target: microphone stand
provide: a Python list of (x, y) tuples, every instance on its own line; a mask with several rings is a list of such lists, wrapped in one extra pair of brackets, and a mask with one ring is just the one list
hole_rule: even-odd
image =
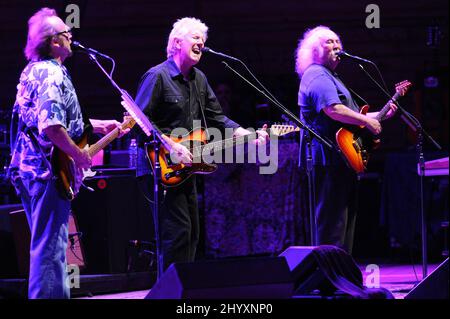
[[(422, 280), (427, 276), (427, 236), (426, 213), (424, 209), (424, 188), (425, 164), (423, 149), (423, 138), (424, 136), (439, 150), (443, 149), (425, 130), (418, 119), (404, 109), (395, 99), (391, 101), (396, 104), (401, 114), (402, 120), (413, 130), (418, 133), (416, 148), (419, 171), (420, 204), (421, 226), (421, 234), (422, 256)], [(359, 66), (360, 68), (379, 89), (390, 99), (390, 95), (364, 68), (360, 63)]]
[[(161, 169), (158, 155), (160, 144), (162, 144), (169, 150), (167, 142), (162, 138), (161, 133), (150, 120), (146, 124), (151, 127), (147, 129), (143, 129), (147, 136), (152, 135), (152, 141), (145, 145), (152, 144), (155, 152), (154, 165), (154, 183), (153, 196), (154, 194), (153, 203), (153, 217), (156, 245), (157, 267), (157, 279), (159, 280), (163, 272), (163, 262), (161, 253), (162, 249), (159, 226), (159, 189)], [(94, 53), (89, 53), (90, 59), (95, 62), (111, 82), (112, 84), (121, 94), (122, 99), (132, 106), (137, 110), (141, 110), (140, 109), (128, 93), (124, 90), (120, 88), (110, 75), (106, 71), (98, 61)], [(135, 119), (140, 126), (143, 125), (139, 119)]]
[[(226, 68), (227, 68), (242, 79), (253, 88), (276, 106), (302, 129), (306, 130), (307, 142), (307, 174), (308, 180), (309, 202), (310, 233), (311, 245), (316, 246), (317, 244), (317, 229), (314, 205), (315, 206), (314, 182), (312, 175), (312, 171), (313, 167), (312, 162), (311, 140), (313, 136), (315, 138), (321, 143), (330, 149), (333, 149), (333, 145), (306, 125), (295, 115), (283, 105), (274, 98), (270, 97), (262, 90), (257, 87), (237, 71), (224, 61), (222, 61)], [(237, 60), (243, 64), (249, 72), (255, 78), (246, 65), (240, 59), (233, 58), (233, 60)], [(255, 80), (262, 86), (263, 86), (257, 79)]]

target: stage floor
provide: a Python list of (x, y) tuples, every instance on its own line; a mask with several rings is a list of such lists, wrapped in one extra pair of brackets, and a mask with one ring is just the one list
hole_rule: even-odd
[[(380, 286), (391, 291), (396, 299), (403, 299), (414, 286), (422, 280), (422, 265), (417, 264), (415, 265), (410, 264), (404, 265), (382, 264), (384, 265), (378, 265), (380, 274), (379, 281)], [(143, 299), (147, 294), (149, 290), (141, 290), (137, 291), (134, 291), (110, 294), (105, 294), (88, 297), (81, 297), (75, 299)], [(373, 269), (376, 267), (366, 265), (362, 265), (360, 268), (363, 275), (364, 284), (371, 282), (373, 283), (372, 277), (368, 277), (375, 273)], [(437, 264), (428, 264), (428, 275), (439, 265)]]

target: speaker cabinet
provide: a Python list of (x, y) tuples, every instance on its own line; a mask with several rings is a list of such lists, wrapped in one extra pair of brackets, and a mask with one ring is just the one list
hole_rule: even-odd
[[(29, 270), (29, 262), (30, 254), (29, 256), (31, 234), (25, 212), (23, 209), (10, 212), (10, 218), (16, 250), (17, 262), (18, 262), (19, 274), (24, 276), (28, 276)], [(84, 257), (81, 242), (80, 233), (78, 230), (76, 220), (72, 214), (69, 217), (69, 240), (66, 252), (67, 260), (67, 264), (72, 264), (76, 265), (82, 269), (85, 265)]]
[(405, 299), (449, 299), (449, 258), (448, 258), (442, 263), (430, 274), (405, 296)]
[(145, 299), (209, 299), (232, 298), (291, 298), (293, 286), (288, 266), (284, 258), (276, 257), (265, 257), (263, 258), (233, 259), (194, 262), (190, 263), (175, 263), (170, 265), (147, 295)]
[[(83, 273), (87, 274), (100, 274), (125, 273), (131, 267), (130, 262), (132, 258), (136, 243), (152, 243), (154, 235), (151, 206), (143, 196), (137, 183), (136, 178), (132, 175), (101, 175), (89, 180), (85, 180), (85, 184), (94, 191), (83, 188), (72, 203), (72, 210), (77, 217), (79, 228), (83, 235), (87, 267)], [(148, 271), (150, 267), (149, 262), (146, 269), (134, 269), (138, 271)], [(151, 251), (155, 247), (147, 247), (145, 251)]]

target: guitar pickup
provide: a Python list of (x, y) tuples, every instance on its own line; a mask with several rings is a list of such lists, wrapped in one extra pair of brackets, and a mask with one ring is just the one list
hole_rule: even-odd
[(172, 171), (174, 172), (167, 173), (164, 175), (166, 179), (169, 179), (173, 177), (178, 177), (186, 173), (182, 170), (178, 170), (176, 171)]
[(352, 144), (357, 153), (360, 153), (361, 152), (361, 148), (357, 142), (355, 141), (354, 140)]

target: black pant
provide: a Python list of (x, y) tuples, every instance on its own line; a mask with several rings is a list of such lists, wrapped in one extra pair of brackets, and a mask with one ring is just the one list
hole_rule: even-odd
[(317, 225), (317, 241), (319, 245), (332, 245), (337, 246), (351, 253), (353, 245), (353, 241), (357, 211), (358, 190), (357, 175), (344, 164), (337, 166), (314, 166), (314, 172), (315, 194), (315, 213)]
[[(199, 240), (199, 217), (196, 180), (195, 176), (192, 176), (179, 186), (165, 189), (160, 186), (159, 228), (162, 252), (163, 268), (165, 271), (173, 262), (189, 262), (194, 261), (197, 247)], [(153, 176), (147, 175), (138, 178), (146, 196), (151, 199), (153, 198)]]

